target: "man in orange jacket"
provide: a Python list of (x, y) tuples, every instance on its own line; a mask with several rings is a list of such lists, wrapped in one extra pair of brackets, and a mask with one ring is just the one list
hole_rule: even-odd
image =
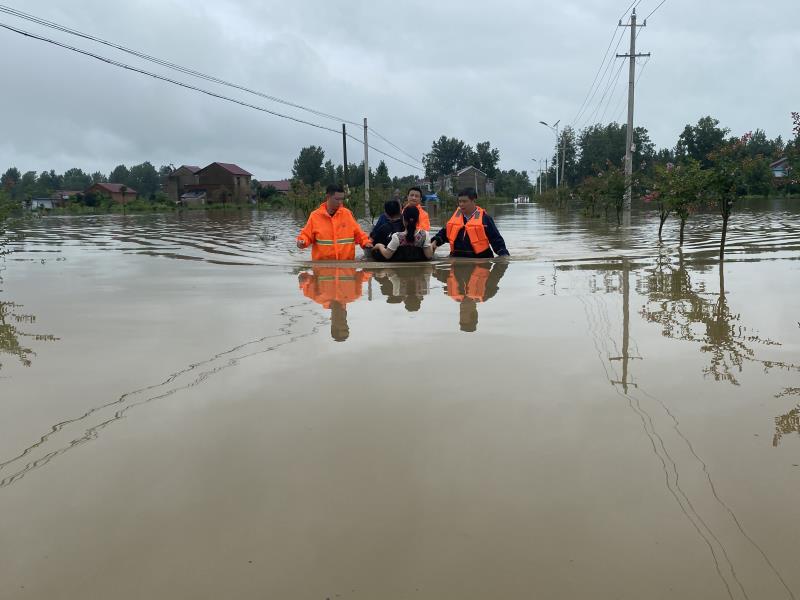
[(373, 247), (368, 235), (362, 230), (349, 210), (343, 206), (344, 196), (344, 189), (338, 185), (329, 185), (326, 189), (325, 201), (319, 208), (312, 212), (305, 226), (297, 237), (297, 247), (303, 249), (312, 245), (312, 260), (355, 260), (355, 243), (366, 249)]
[(429, 215), (425, 209), (421, 206), (422, 196), (422, 191), (420, 187), (410, 187), (407, 193), (407, 197), (404, 206), (414, 206), (418, 208), (420, 217), (418, 224), (418, 228), (426, 231), (430, 231), (430, 220)]

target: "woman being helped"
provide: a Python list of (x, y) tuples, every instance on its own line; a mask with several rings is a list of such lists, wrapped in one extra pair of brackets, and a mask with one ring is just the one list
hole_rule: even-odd
[(393, 233), (389, 242), (386, 246), (382, 244), (376, 244), (373, 250), (380, 252), (382, 256), (388, 260), (408, 262), (430, 260), (433, 256), (434, 250), (431, 244), (431, 238), (429, 232), (418, 228), (420, 212), (416, 206), (407, 206), (402, 213), (404, 231)]

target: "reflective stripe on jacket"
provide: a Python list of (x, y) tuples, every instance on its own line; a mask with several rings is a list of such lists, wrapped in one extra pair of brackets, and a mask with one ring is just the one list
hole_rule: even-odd
[(312, 273), (304, 272), (299, 275), (299, 284), (302, 294), (327, 309), (331, 307), (331, 302), (337, 302), (343, 306), (358, 299), (362, 296), (363, 283), (371, 278), (371, 273), (353, 268), (326, 267), (314, 268)]
[(467, 222), (466, 226), (460, 208), (456, 210), (446, 225), (446, 232), (452, 255), (454, 250), (456, 239), (462, 228), (466, 227), (466, 234), (475, 254), (477, 255), (488, 250), (490, 246), (489, 241), (484, 228), (483, 220), (484, 210), (478, 206), (475, 212)]
[(355, 243), (362, 247), (370, 241), (367, 235), (357, 223), (350, 210), (342, 206), (332, 216), (328, 213), (326, 203), (323, 203), (319, 208), (312, 212), (305, 226), (298, 235), (297, 239), (312, 247), (312, 260), (353, 260), (355, 256)]

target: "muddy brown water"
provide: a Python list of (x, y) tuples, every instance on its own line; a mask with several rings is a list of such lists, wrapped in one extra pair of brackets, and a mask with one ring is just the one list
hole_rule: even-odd
[(4, 265), (0, 312), (0, 598), (331, 598), (613, 598), (796, 599), (800, 592), (800, 207), (778, 200), (742, 206), (733, 218), (725, 264), (716, 259), (720, 223), (710, 214), (691, 219), (684, 249), (675, 247), (676, 228), (669, 223), (661, 246), (654, 239), (658, 219), (650, 212), (635, 212), (629, 228), (533, 205), (491, 207), (514, 258), (510, 261), (387, 266), (373, 263), (314, 265), (291, 245), (298, 222), (288, 214), (243, 212), (148, 216), (50, 217), (31, 222)]

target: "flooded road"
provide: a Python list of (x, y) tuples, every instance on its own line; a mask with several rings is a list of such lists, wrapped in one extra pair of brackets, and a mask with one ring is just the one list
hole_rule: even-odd
[(800, 207), (778, 201), (745, 207), (732, 218), (726, 262), (716, 260), (720, 225), (713, 215), (693, 216), (681, 251), (670, 223), (659, 246), (655, 214), (635, 213), (630, 229), (535, 205), (491, 207), (513, 257), (510, 262), (437, 260), (427, 265), (346, 264), (314, 265), (291, 244), (299, 223), (288, 214), (250, 213), (43, 218), (25, 227), (26, 238), (6, 260), (0, 297), (0, 579), (3, 598), (388, 598), (615, 598), (794, 599), (800, 597), (800, 238)]

